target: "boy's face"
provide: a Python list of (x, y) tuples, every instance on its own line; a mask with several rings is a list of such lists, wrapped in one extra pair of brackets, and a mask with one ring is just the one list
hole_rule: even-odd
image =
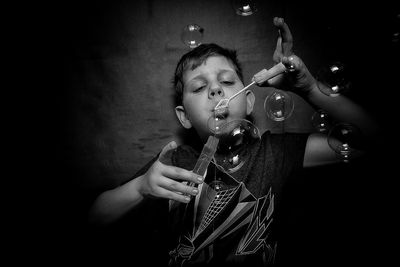
[[(225, 57), (219, 56), (211, 56), (204, 63), (193, 70), (187, 70), (183, 76), (184, 87), (183, 94), (183, 106), (176, 107), (176, 113), (182, 125), (186, 128), (194, 127), (202, 140), (206, 140), (211, 132), (208, 126), (208, 121), (214, 114), (214, 108), (221, 99), (230, 97), (244, 87), (232, 64)], [(250, 90), (240, 94), (230, 101), (229, 106), (229, 113), (222, 123), (238, 119), (243, 119), (252, 112), (254, 101), (254, 95)]]

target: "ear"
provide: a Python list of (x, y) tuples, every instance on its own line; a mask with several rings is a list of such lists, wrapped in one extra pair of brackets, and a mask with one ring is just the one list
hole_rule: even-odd
[(176, 115), (180, 122), (184, 128), (189, 129), (193, 126), (192, 125), (187, 115), (183, 106), (176, 106), (175, 109)]
[(255, 101), (255, 97), (254, 93), (250, 90), (248, 90), (247, 92), (246, 90), (247, 106), (247, 112), (246, 110), (247, 115), (250, 115), (252, 113), (254, 106)]

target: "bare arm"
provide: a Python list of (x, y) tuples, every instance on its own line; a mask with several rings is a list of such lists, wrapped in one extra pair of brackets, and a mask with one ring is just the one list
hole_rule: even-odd
[(322, 93), (319, 87), (327, 87), (323, 83), (315, 82), (312, 86), (312, 88), (304, 98), (312, 105), (317, 108), (323, 109), (325, 111), (337, 121), (350, 123), (357, 126), (361, 131), (364, 137), (372, 141), (376, 136), (378, 131), (378, 126), (376, 122), (368, 112), (362, 107), (356, 103), (345, 96), (339, 95), (334, 97), (328, 96)]
[(92, 224), (98, 224), (103, 225), (108, 224), (117, 220), (144, 200), (144, 196), (139, 192), (140, 183), (140, 179), (143, 179), (143, 177), (139, 177), (134, 179), (127, 183), (122, 186), (104, 192), (99, 195), (92, 206), (89, 213), (89, 222)]
[[(274, 18), (274, 24), (279, 31), (277, 46), (275, 50), (273, 58), (275, 62), (281, 62), (286, 66), (289, 71), (276, 78), (265, 81), (260, 76), (256, 75), (253, 78), (259, 86), (272, 86), (280, 89), (285, 84), (288, 88), (302, 97), (312, 106), (316, 109), (321, 109), (328, 113), (335, 121), (348, 123), (358, 127), (361, 132), (364, 141), (372, 142), (376, 141), (379, 127), (370, 115), (360, 106), (345, 96), (341, 95), (334, 97), (328, 96), (322, 93), (320, 88), (326, 85), (317, 81), (310, 72), (302, 60), (292, 52), (293, 42), (292, 35), (287, 24), (280, 18)], [(327, 136), (320, 134), (311, 134), (307, 142), (304, 163), (304, 167), (322, 165), (340, 161), (340, 159), (327, 143)]]
[[(339, 95), (334, 97), (328, 96), (321, 92), (320, 87), (326, 86), (315, 79), (299, 57), (292, 55), (293, 56), (281, 58), (283, 63), (291, 66), (294, 71), (287, 73), (289, 80), (294, 81), (292, 89), (305, 99), (311, 105), (315, 108), (324, 110), (336, 121), (350, 124), (357, 127), (360, 131), (359, 139), (364, 142), (364, 147), (367, 147), (367, 143), (375, 142), (378, 135), (379, 128), (376, 122), (370, 114), (362, 107), (344, 95)], [(304, 167), (320, 165), (337, 162), (341, 160), (329, 146), (327, 142), (327, 135), (311, 134), (307, 143), (304, 162)], [(356, 154), (361, 156), (360, 150)]]

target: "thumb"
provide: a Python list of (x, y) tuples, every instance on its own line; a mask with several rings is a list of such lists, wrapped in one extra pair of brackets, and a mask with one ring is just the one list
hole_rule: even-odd
[(175, 141), (171, 141), (165, 146), (163, 148), (159, 156), (159, 160), (163, 163), (167, 162), (168, 160), (167, 154), (168, 152), (177, 148), (177, 145)]

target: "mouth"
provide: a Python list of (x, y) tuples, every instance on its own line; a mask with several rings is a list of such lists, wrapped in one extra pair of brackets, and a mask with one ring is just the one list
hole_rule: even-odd
[(218, 135), (223, 127), (227, 122), (229, 114), (229, 112), (228, 108), (223, 108), (221, 109), (214, 109), (213, 108), (211, 117), (209, 118), (208, 125), (209, 128), (213, 134), (217, 134)]
[(227, 118), (229, 114), (229, 110), (228, 107), (225, 107), (221, 108), (213, 109), (212, 112), (214, 113), (214, 117), (218, 119), (225, 119)]

